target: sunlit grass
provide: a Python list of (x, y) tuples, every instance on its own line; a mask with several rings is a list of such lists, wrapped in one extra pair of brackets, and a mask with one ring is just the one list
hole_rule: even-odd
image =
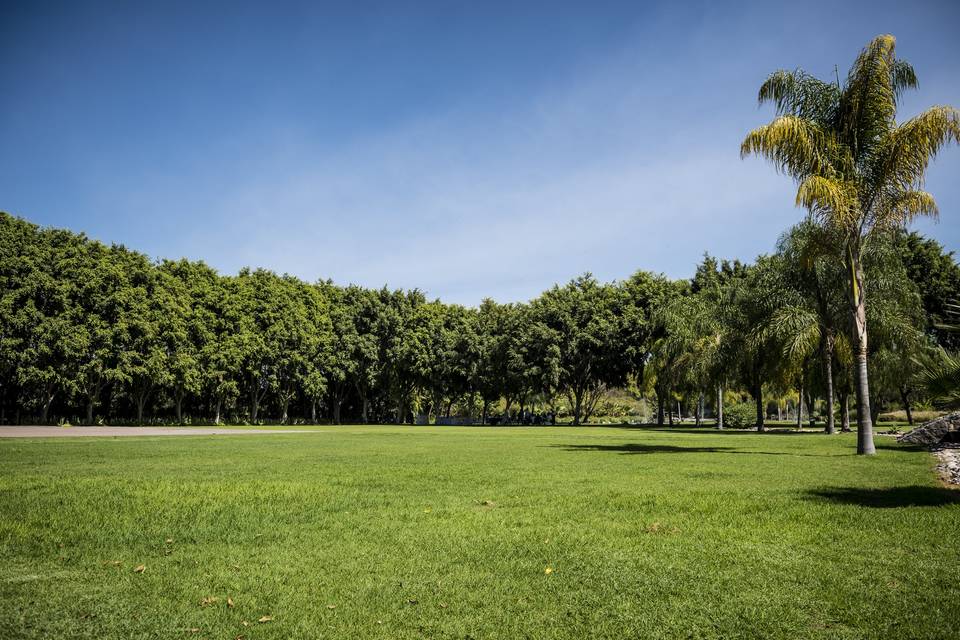
[(0, 638), (125, 638), (523, 638), (641, 637), (920, 638), (959, 637), (960, 501), (932, 475), (932, 456), (878, 437), (879, 456), (858, 458), (850, 435), (724, 433), (615, 428), (318, 427), (305, 434), (0, 441)]

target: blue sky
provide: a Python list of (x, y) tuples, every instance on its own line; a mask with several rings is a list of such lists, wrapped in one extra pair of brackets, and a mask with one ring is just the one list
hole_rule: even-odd
[[(687, 278), (704, 252), (743, 259), (771, 251), (779, 234), (803, 215), (793, 206), (794, 186), (759, 159), (739, 160), (739, 144), (747, 130), (771, 119), (770, 109), (756, 106), (756, 90), (770, 70), (800, 67), (825, 78), (846, 70), (861, 47), (878, 33), (896, 34), (899, 55), (915, 64), (921, 87), (903, 100), (901, 118), (934, 104), (960, 105), (960, 2), (845, 2), (777, 3), (504, 2), (190, 3), (5, 2), (0, 13), (0, 208), (41, 224), (65, 227), (162, 257), (202, 259), (228, 274), (245, 265), (369, 286), (417, 287), (451, 302), (475, 304), (487, 295), (501, 301), (525, 300), (586, 270), (611, 281), (641, 268)], [(932, 166), (926, 185), (940, 203), (942, 220), (914, 225), (952, 250), (960, 250), (960, 148), (947, 148)]]

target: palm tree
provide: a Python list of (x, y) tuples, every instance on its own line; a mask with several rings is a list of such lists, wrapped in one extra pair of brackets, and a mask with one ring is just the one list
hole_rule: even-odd
[(830, 434), (835, 432), (834, 414), (835, 410), (833, 372), (837, 345), (845, 338), (836, 328), (842, 325), (844, 314), (843, 292), (839, 285), (843, 276), (838, 265), (830, 259), (825, 250), (829, 244), (825, 237), (825, 229), (808, 220), (790, 229), (779, 241), (777, 258), (780, 272), (775, 284), (775, 305), (760, 327), (758, 338), (772, 338), (780, 346), (785, 363), (794, 369), (794, 377), (799, 383), (798, 426), (799, 422), (799, 406), (803, 401), (804, 379), (810, 378), (816, 358), (821, 365), (825, 399), (827, 404), (825, 431)]
[(797, 204), (805, 207), (821, 222), (841, 239), (832, 249), (843, 259), (857, 386), (858, 454), (874, 454), (867, 363), (867, 325), (865, 279), (862, 261), (864, 246), (875, 231), (901, 227), (918, 215), (937, 215), (935, 199), (921, 188), (929, 160), (950, 140), (960, 142), (960, 112), (950, 106), (936, 106), (903, 123), (895, 121), (901, 92), (918, 84), (913, 68), (895, 56), (895, 37), (885, 34), (872, 40), (856, 59), (844, 84), (821, 81), (803, 71), (778, 71), (769, 76), (759, 90), (759, 102), (774, 102), (778, 116), (773, 121), (749, 133), (741, 145), (741, 155), (760, 154), (798, 182)]

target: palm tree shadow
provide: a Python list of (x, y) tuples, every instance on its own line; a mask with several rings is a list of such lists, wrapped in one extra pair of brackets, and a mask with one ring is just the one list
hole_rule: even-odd
[(807, 493), (814, 499), (842, 504), (876, 508), (920, 507), (937, 507), (960, 502), (960, 491), (947, 488), (917, 485), (915, 486), (896, 487), (881, 489), (859, 488), (850, 487), (813, 490)]

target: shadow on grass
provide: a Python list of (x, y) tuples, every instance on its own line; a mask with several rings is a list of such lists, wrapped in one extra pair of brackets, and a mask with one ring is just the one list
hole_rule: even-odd
[(669, 445), (659, 445), (627, 443), (628, 444), (606, 445), (597, 444), (581, 445), (550, 445), (554, 448), (559, 448), (569, 451), (589, 451), (610, 452), (624, 454), (650, 454), (667, 453), (671, 454), (688, 453), (711, 453), (753, 455), (795, 456), (804, 457), (835, 457), (837, 454), (822, 454), (787, 452), (742, 450), (731, 447), (715, 447), (711, 446), (703, 447), (694, 446), (688, 447)]
[(882, 489), (854, 488), (821, 489), (808, 492), (810, 496), (815, 499), (841, 504), (854, 505), (875, 508), (890, 508), (919, 506), (926, 507), (936, 507), (960, 502), (960, 491), (945, 488), (920, 485)]
[(611, 445), (590, 444), (592, 445), (551, 445), (556, 448), (561, 448), (567, 451), (599, 451), (632, 454), (675, 453), (701, 453), (724, 452), (737, 452), (729, 447), (688, 447), (665, 445), (628, 444)]
[(668, 433), (691, 434), (730, 435), (795, 436), (821, 436), (828, 435), (821, 429), (811, 429), (805, 426), (805, 431), (798, 431), (794, 428), (776, 427), (769, 427), (761, 433), (754, 428), (727, 428), (719, 430), (712, 426), (697, 427), (693, 426), (666, 426), (643, 424), (645, 425), (601, 425), (607, 428), (635, 431), (652, 431)]

